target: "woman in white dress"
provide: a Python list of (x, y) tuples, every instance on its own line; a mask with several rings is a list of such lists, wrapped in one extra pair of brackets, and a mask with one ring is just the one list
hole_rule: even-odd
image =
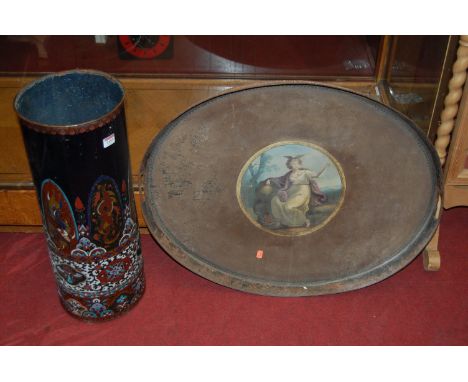
[(326, 201), (326, 195), (322, 193), (314, 178), (318, 177), (322, 174), (326, 167), (325, 167), (318, 173), (302, 167), (301, 156), (292, 157), (288, 155), (286, 165), (291, 170), (281, 177), (267, 179), (265, 183), (268, 185), (273, 184), (279, 189), (277, 193), (271, 200), (271, 212), (276, 228), (285, 227), (310, 227), (310, 222), (307, 217), (307, 213), (312, 206), (319, 205)]

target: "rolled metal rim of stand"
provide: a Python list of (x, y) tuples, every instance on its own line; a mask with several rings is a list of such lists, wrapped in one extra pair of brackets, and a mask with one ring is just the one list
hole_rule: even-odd
[[(50, 134), (71, 135), (87, 132), (103, 126), (115, 118), (123, 106), (125, 98), (125, 91), (121, 83), (114, 77), (104, 72), (87, 69), (73, 69), (43, 76), (22, 88), (13, 101), (14, 110), (22, 123), (36, 131)], [(68, 104), (63, 100), (58, 100), (57, 105), (51, 114), (37, 114), (41, 110), (49, 110), (51, 104), (42, 106), (38, 104), (49, 97), (55, 86), (60, 92), (60, 96), (64, 97), (64, 92), (67, 88), (66, 81), (71, 92), (67, 98)], [(65, 117), (72, 109), (81, 110), (84, 100), (82, 94), (75, 96), (74, 91), (92, 91), (96, 93), (88, 96), (91, 102), (86, 112), (76, 115), (71, 119)], [(99, 93), (106, 99), (100, 103), (101, 108), (96, 108)], [(83, 83), (86, 76), (89, 89)], [(80, 77), (79, 81), (73, 82), (73, 77)], [(59, 121), (56, 116), (63, 116)], [(81, 88), (75, 89), (79, 83)]]
[(141, 166), (142, 210), (150, 232), (171, 257), (193, 272), (219, 284), (243, 291), (273, 296), (304, 296), (343, 292), (374, 284), (401, 270), (421, 252), (437, 228), (440, 208), (441, 172), (438, 156), (429, 141), (414, 123), (402, 114), (372, 99), (348, 90), (302, 81), (284, 81), (237, 89), (204, 101), (183, 113), (166, 126), (150, 145)]

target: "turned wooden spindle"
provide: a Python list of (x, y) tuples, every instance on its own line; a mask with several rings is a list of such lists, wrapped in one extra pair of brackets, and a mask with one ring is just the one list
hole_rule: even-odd
[[(459, 46), (457, 52), (457, 58), (453, 66), (452, 72), (452, 77), (447, 88), (449, 89), (444, 101), (444, 108), (441, 114), (441, 123), (437, 130), (437, 137), (435, 143), (435, 147), (437, 151), (441, 164), (444, 165), (447, 155), (447, 148), (450, 142), (452, 132), (455, 126), (455, 121), (459, 107), (459, 103), (462, 97), (464, 87), (467, 75), (468, 61), (468, 35), (462, 35), (459, 40)], [(423, 262), (424, 268), (428, 271), (437, 271), (440, 267), (440, 254), (438, 249), (439, 227), (423, 253)]]
[(455, 118), (457, 114), (460, 100), (462, 96), (463, 89), (466, 79), (466, 71), (468, 67), (468, 35), (460, 36), (459, 45), (457, 52), (457, 58), (453, 66), (453, 74), (448, 86), (449, 91), (444, 100), (444, 108), (441, 114), (441, 123), (437, 130), (437, 138), (435, 142), (435, 146), (442, 165), (445, 163), (447, 152), (447, 148), (449, 144), (452, 131), (455, 125)]

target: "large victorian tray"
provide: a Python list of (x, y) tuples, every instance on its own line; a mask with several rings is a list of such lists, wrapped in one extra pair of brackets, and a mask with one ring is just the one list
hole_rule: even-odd
[(431, 145), (415, 125), (402, 115), (376, 101), (346, 90), (309, 83), (283, 82), (231, 91), (198, 104), (175, 119), (151, 143), (142, 166), (142, 184), (144, 191), (143, 212), (150, 231), (163, 248), (177, 261), (192, 271), (214, 282), (237, 289), (260, 294), (283, 296), (314, 295), (346, 291), (370, 285), (392, 275), (410, 262), (424, 247), (436, 229), (439, 217), (441, 172), (438, 159)]

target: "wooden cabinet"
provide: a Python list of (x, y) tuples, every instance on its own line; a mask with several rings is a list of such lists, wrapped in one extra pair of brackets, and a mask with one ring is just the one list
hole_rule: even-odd
[[(93, 36), (37, 36), (30, 41), (25, 37), (0, 36), (0, 54), (8, 52), (0, 62), (0, 229), (23, 230), (27, 227), (40, 227), (41, 220), (20, 131), (12, 105), (15, 95), (24, 85), (37, 78), (37, 73), (83, 67), (105, 70), (117, 76), (126, 90), (126, 111), (133, 179), (136, 187), (142, 158), (151, 140), (166, 124), (192, 105), (231, 88), (274, 80), (295, 79), (306, 79), (343, 87), (359, 92), (388, 104), (412, 117), (430, 138), (437, 123), (439, 101), (444, 99), (446, 84), (443, 80), (451, 68), (454, 37), (445, 36), (434, 38), (430, 36), (384, 36), (274, 37), (270, 38), (228, 37), (206, 38), (175, 36), (173, 61), (127, 61), (118, 59), (114, 36), (103, 46), (95, 45)], [(251, 48), (256, 44), (262, 48), (254, 53)], [(140, 225), (146, 226), (140, 214)], [(273, 47), (281, 52), (272, 53)]]
[(468, 206), (468, 87), (465, 85), (464, 93), (456, 121), (455, 128), (451, 139), (450, 148), (445, 170), (444, 197), (444, 208), (451, 208), (457, 206)]
[[(443, 205), (445, 209), (457, 206), (468, 206), (468, 87), (466, 83), (468, 64), (468, 35), (460, 37), (456, 60), (453, 66), (452, 75), (448, 87), (448, 92), (445, 98), (440, 124), (437, 130), (437, 135), (435, 146), (444, 169), (443, 194), (444, 192)], [(431, 271), (439, 269), (441, 261), (438, 247), (439, 231), (438, 229), (428, 246), (424, 254), (424, 265), (426, 269)]]

